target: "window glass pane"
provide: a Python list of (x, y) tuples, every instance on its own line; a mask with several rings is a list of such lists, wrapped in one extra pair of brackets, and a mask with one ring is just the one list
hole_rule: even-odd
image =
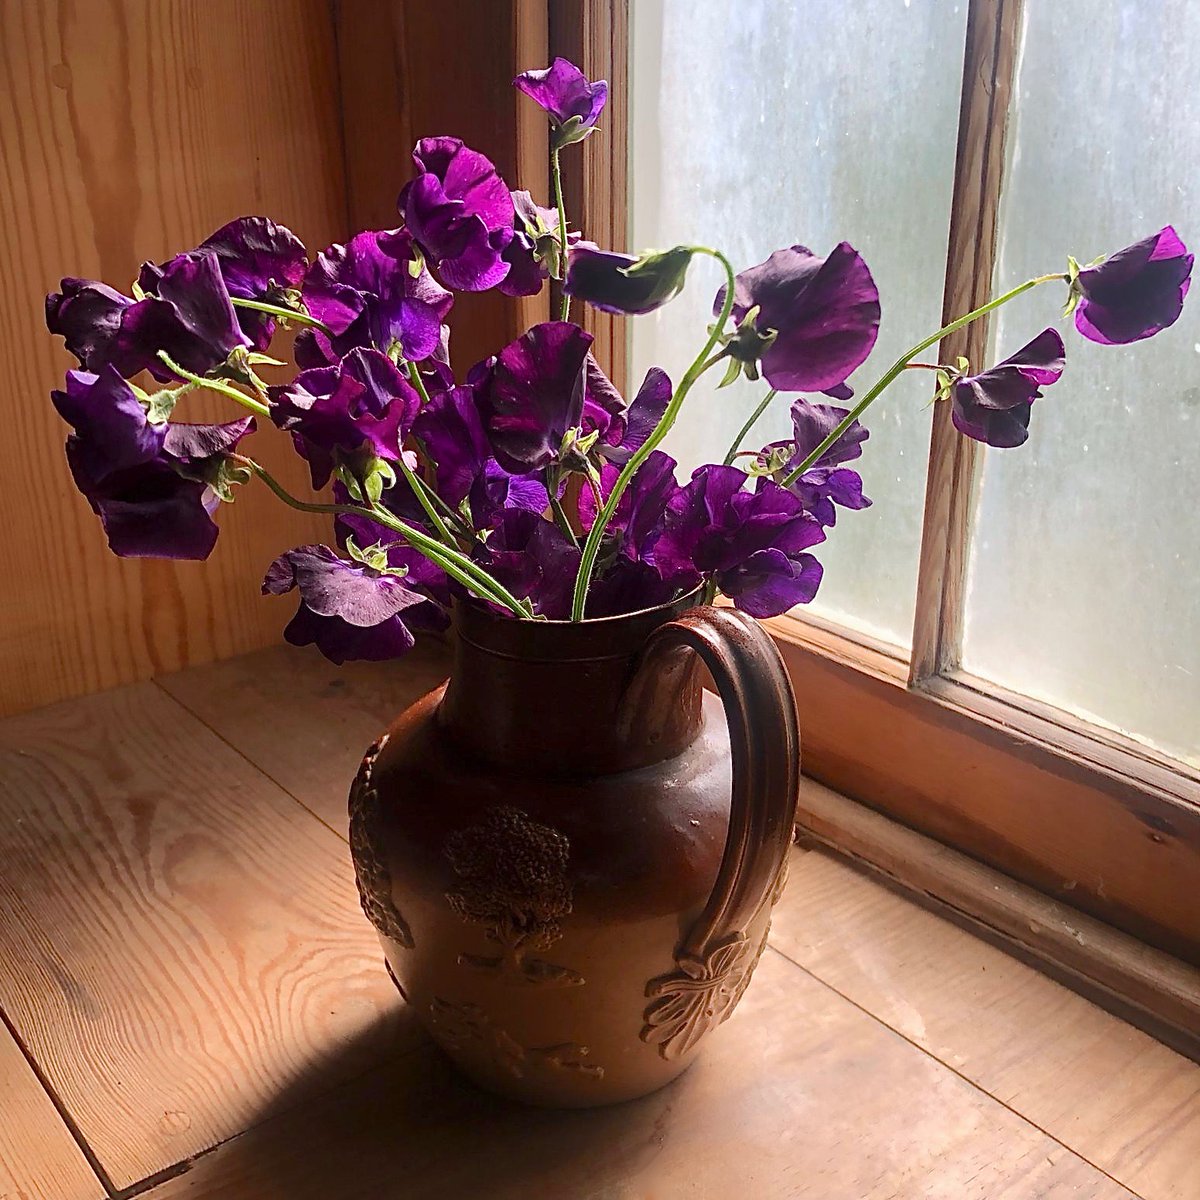
[[(1194, 291), (1175, 327), (1127, 348), (1093, 345), (1066, 328), (1067, 371), (1035, 406), (1029, 442), (1018, 451), (987, 451), (970, 574), (964, 664), (967, 669), (1015, 689), (1100, 720), (1195, 762), (1200, 754), (1200, 502), (1200, 297)], [(997, 286), (1061, 268), (1068, 252), (1085, 262), (1174, 223), (1189, 246), (1200, 239), (1200, 95), (1195, 88), (1195, 66), (1200, 57), (1200, 6), (1192, 0), (1101, 4), (1088, 0), (1031, 0), (1021, 49), (1010, 169), (1004, 195)], [(1003, 309), (996, 331), (996, 358), (1005, 357), (1059, 315), (1062, 294), (1049, 286)]]
[[(640, 0), (631, 6), (631, 248), (698, 242), (724, 249), (738, 269), (758, 263), (777, 248), (800, 242), (822, 256), (844, 238), (864, 254), (881, 292), (883, 315), (876, 352), (852, 382), (860, 395), (903, 350), (938, 327), (941, 308), (965, 32), (965, 3), (946, 0), (861, 0), (853, 5), (772, 0)], [(843, 513), (818, 553), (827, 571), (814, 609), (903, 645), (910, 644), (929, 431), (930, 377), (913, 371), (867, 417), (872, 436), (858, 464), (874, 508)], [(658, 363), (677, 381), (702, 344), (720, 274), (714, 263), (694, 265), (686, 292), (657, 314), (632, 320), (633, 379)], [(682, 478), (701, 462), (719, 461), (766, 386), (741, 382), (718, 393), (716, 369), (694, 390), (666, 448), (680, 461)], [(750, 438), (755, 447), (789, 433), (786, 397), (780, 397)]]

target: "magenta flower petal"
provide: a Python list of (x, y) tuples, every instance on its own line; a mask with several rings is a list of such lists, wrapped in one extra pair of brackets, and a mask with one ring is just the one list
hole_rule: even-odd
[(523, 72), (514, 79), (513, 86), (528, 96), (549, 114), (556, 125), (563, 125), (573, 118), (578, 118), (581, 125), (586, 128), (593, 127), (605, 105), (608, 94), (608, 83), (602, 79), (591, 83), (579, 68), (566, 59), (557, 56), (548, 68)]
[[(876, 341), (880, 315), (879, 294), (865, 261), (848, 243), (842, 242), (823, 260), (799, 244), (774, 252), (765, 262), (737, 275), (733, 315), (739, 327), (751, 309), (757, 309), (753, 330), (764, 339), (774, 331), (774, 340), (761, 351), (761, 371), (771, 386), (783, 391), (824, 391), (838, 388), (868, 356)], [(724, 302), (724, 288), (714, 302), (714, 313), (719, 313)]]
[(966, 436), (996, 447), (1013, 447), (1026, 442), (1033, 401), (1042, 396), (1041, 388), (1058, 380), (1064, 368), (1064, 343), (1055, 328), (1047, 328), (1012, 356), (985, 372), (961, 379), (954, 385), (952, 419), (956, 428)]
[(1080, 297), (1074, 314), (1077, 330), (1090, 340), (1103, 344), (1125, 344), (1149, 337), (1172, 325), (1178, 319), (1189, 287), (1194, 258), (1171, 226), (1116, 253), (1098, 265), (1081, 269), (1075, 287)]
[(566, 430), (579, 426), (583, 409), (585, 362), (593, 337), (570, 322), (548, 322), (534, 326), (504, 349), (494, 362), (472, 374), (479, 379), (478, 402), (484, 425), (498, 463), (513, 474), (527, 474), (548, 465), (558, 455)]

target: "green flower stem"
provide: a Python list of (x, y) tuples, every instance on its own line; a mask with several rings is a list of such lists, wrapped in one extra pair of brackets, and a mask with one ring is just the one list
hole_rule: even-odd
[(558, 526), (576, 548), (578, 550), (578, 540), (575, 533), (563, 508), (560, 500), (551, 495), (550, 500), (550, 506)]
[(565, 321), (569, 318), (570, 298), (565, 289), (565, 282), (568, 248), (568, 234), (562, 184), (560, 161), (560, 151), (558, 147), (553, 147), (551, 154), (552, 175), (554, 194), (558, 216), (558, 239), (560, 247), (559, 278), (562, 283), (562, 289), (560, 303), (560, 320)]
[(365, 517), (397, 533), (407, 542), (474, 594), (508, 608), (517, 618), (531, 618), (533, 614), (528, 602), (520, 601), (477, 564), (458, 551), (449, 549), (398, 518), (378, 505), (366, 506), (350, 504), (311, 503), (293, 496), (258, 463), (242, 455), (230, 454), (230, 459), (252, 471), (287, 505), (300, 511), (337, 515), (343, 514)]
[(331, 337), (334, 333), (327, 325), (306, 313), (266, 302), (238, 297), (230, 297), (233, 305), (271, 315), (283, 320), (319, 329)]
[(159, 351), (158, 358), (166, 365), (168, 369), (195, 387), (212, 390), (228, 397), (257, 415), (265, 417), (269, 416), (269, 409), (267, 405), (247, 395), (238, 389), (221, 381), (205, 378), (192, 373), (173, 361), (165, 351)]
[(912, 359), (940, 341), (945, 337), (1036, 286), (1053, 280), (1066, 281), (1065, 274), (1057, 273), (1032, 278), (967, 314), (949, 323), (905, 353), (863, 397), (862, 399), (830, 433), (782, 482), (783, 486), (790, 487), (827, 452), (873, 402), (906, 368)]
[(416, 364), (411, 362), (406, 362), (406, 372), (410, 381), (415, 389), (419, 394), (421, 398), (423, 406), (429, 406), (431, 402), (430, 396)]
[(399, 464), (404, 477), (444, 543), (453, 550), (458, 550), (458, 543), (430, 498), (431, 490), (422, 478), (416, 474), (404, 459), (402, 451)]
[(734, 272), (727, 256), (708, 247), (691, 247), (693, 252), (707, 255), (719, 261), (726, 272), (727, 282), (723, 307), (705, 345), (682, 379), (658, 424), (648, 438), (630, 457), (614, 484), (607, 500), (598, 512), (584, 547), (574, 589), (571, 620), (583, 620), (588, 591), (604, 533), (618, 506), (621, 498), (638, 469), (663, 440), (674, 424), (686, 396), (702, 373), (721, 359), (723, 354), (712, 354), (723, 333), (733, 307), (735, 286)]
[(741, 443), (778, 393), (776, 389), (770, 389), (752, 413), (735, 437), (723, 461), (723, 465), (727, 466), (732, 465), (734, 461), (739, 455)]

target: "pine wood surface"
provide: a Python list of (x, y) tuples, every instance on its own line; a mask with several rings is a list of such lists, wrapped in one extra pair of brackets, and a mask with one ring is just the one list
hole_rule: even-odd
[[(410, 1023), (383, 969), (376, 936), (359, 911), (346, 845), (157, 687), (147, 682), (62, 704), (0, 723), (0, 1006), (115, 1185), (123, 1188), (242, 1130), (266, 1103), (304, 1076), (311, 1084), (344, 1078), (411, 1036)], [(329, 1079), (317, 1064), (332, 1055)]]
[[(263, 212), (291, 226), (314, 251), (346, 233), (346, 208), (334, 39), (329, 0), (0, 0), (0, 316), (5, 436), (0, 442), (0, 516), (9, 571), (0, 595), (0, 713), (12, 712), (275, 642), (286, 618), (284, 606), (265, 603), (258, 592), (265, 568), (282, 549), (318, 539), (327, 522), (286, 508), (259, 487), (246, 488), (217, 518), (223, 532), (207, 564), (117, 559), (107, 549), (99, 522), (73, 487), (62, 449), (67, 430), (47, 397), (74, 360), (45, 329), (43, 298), (65, 276), (97, 277), (123, 289), (142, 263), (188, 249), (228, 220)], [(296, 492), (307, 494), (307, 471), (277, 432), (267, 428), (246, 444)], [(186, 399), (183, 420), (233, 419), (243, 413), (227, 399), (210, 394)]]
[(773, 924), (772, 945), (906, 1038), (1142, 1196), (1188, 1200), (1200, 1195), (1200, 1066), (1029, 967), (917, 905), (898, 901), (894, 893), (834, 857), (816, 852), (799, 857)]
[(0, 1025), (0, 1200), (50, 1200), (101, 1200), (106, 1191), (91, 1168), (8, 1030)]
[[(346, 844), (322, 823), (340, 830), (346, 785), (360, 752), (397, 709), (442, 677), (445, 662), (433, 648), (411, 664), (361, 665), (339, 677), (317, 657), (281, 647), (0, 722), (0, 1006), (112, 1186), (161, 1199), (306, 1200), (552, 1196), (623, 1200), (692, 1196), (1025, 1200), (1035, 1197), (1166, 1199), (1197, 1194), (1193, 1181), (1195, 1067), (1021, 964), (817, 851), (798, 851), (769, 951), (740, 1009), (680, 1083), (634, 1104), (592, 1112), (553, 1112), (510, 1106), (465, 1085), (409, 1023), (382, 968), (374, 935), (356, 906)], [(10, 1122), (0, 1120), (0, 1162), (28, 1170), (29, 1146), (61, 1144), (49, 1109), (15, 1157)], [(21, 1200), (58, 1200), (59, 1193), (17, 1176)]]

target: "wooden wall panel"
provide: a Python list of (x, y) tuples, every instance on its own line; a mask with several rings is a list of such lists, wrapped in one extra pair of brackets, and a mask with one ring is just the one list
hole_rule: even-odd
[[(545, 0), (380, 0), (335, 0), (344, 116), (345, 156), (350, 215), (355, 228), (389, 228), (399, 223), (395, 198), (412, 173), (411, 149), (421, 137), (452, 134), (488, 156), (511, 187), (528, 189), (539, 204), (550, 205), (547, 124), (540, 111), (510, 85), (518, 71), (547, 65), (547, 10)], [(494, 291), (482, 294), (459, 294), (451, 316), (452, 358), (460, 378), (474, 362), (499, 350), (531, 323), (548, 318), (546, 295), (517, 303)]]
[[(133, 278), (141, 261), (186, 249), (233, 216), (262, 211), (291, 226), (313, 250), (345, 234), (347, 225), (333, 9), (324, 0), (0, 0), (0, 329), (0, 421), (0, 534), (5, 576), (0, 589), (0, 712), (11, 712), (276, 641), (292, 605), (259, 598), (263, 569), (281, 549), (322, 535), (323, 520), (292, 512), (253, 488), (221, 514), (222, 536), (207, 564), (119, 560), (109, 554), (98, 522), (72, 486), (61, 450), (65, 431), (46, 395), (73, 361), (43, 325), (43, 296), (65, 274), (97, 276), (121, 287)], [(295, 489), (303, 490), (304, 468), (269, 428), (252, 445)], [(189, 401), (183, 419), (212, 420), (235, 408), (217, 396)]]

